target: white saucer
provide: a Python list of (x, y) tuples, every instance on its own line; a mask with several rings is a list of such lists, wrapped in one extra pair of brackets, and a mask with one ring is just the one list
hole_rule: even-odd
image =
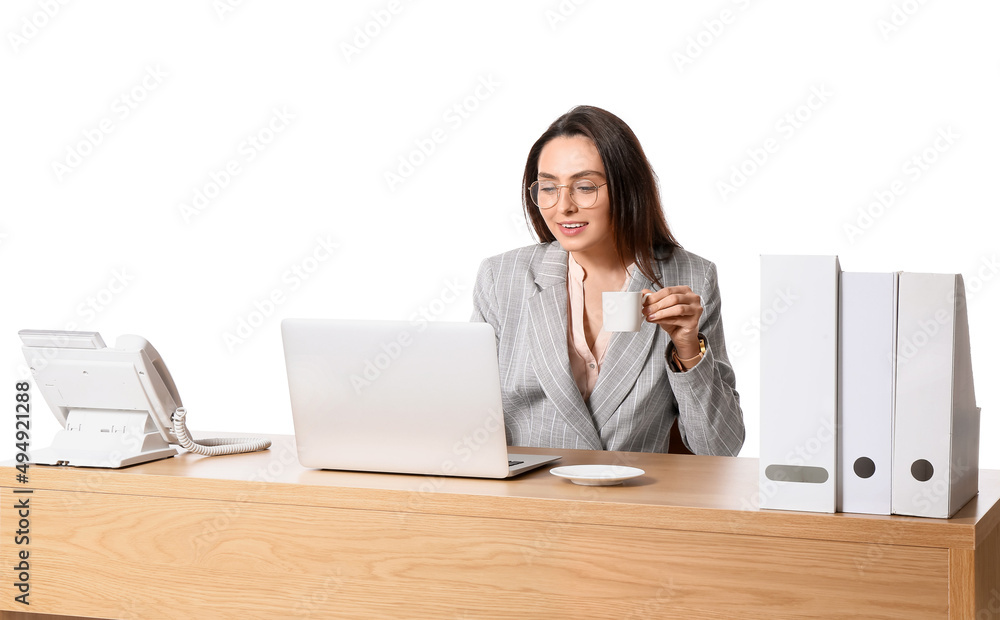
[(551, 474), (568, 479), (576, 484), (588, 486), (605, 486), (622, 484), (626, 480), (640, 476), (644, 474), (644, 470), (632, 467), (613, 465), (576, 465), (557, 467), (550, 470)]

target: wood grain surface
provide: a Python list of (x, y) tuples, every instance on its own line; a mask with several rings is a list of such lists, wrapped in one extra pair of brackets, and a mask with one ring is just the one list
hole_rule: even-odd
[[(950, 520), (758, 510), (756, 459), (534, 449), (564, 455), (558, 464), (617, 463), (643, 468), (647, 474), (616, 487), (579, 487), (540, 470), (507, 481), (307, 470), (298, 466), (291, 437), (278, 436), (268, 452), (212, 458), (186, 455), (121, 470), (32, 467), (31, 610), (67, 616), (118, 618), (260, 617), (537, 618), (978, 618), (1000, 604), (998, 583), (1000, 472), (981, 471), (980, 495)], [(9, 523), (16, 522), (12, 488), (0, 488), (0, 566), (16, 565)], [(3, 618), (45, 618), (20, 615), (9, 573), (1, 583)], [(13, 479), (13, 469), (0, 466), (0, 483)]]

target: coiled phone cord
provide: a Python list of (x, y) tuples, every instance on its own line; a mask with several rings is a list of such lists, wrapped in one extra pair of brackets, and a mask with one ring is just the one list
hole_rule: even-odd
[(192, 439), (184, 421), (187, 413), (185, 407), (179, 407), (171, 417), (174, 431), (180, 445), (187, 450), (196, 454), (211, 456), (235, 454), (258, 451), (268, 449), (271, 445), (271, 441), (267, 439), (253, 438), (216, 438), (202, 439), (197, 442)]

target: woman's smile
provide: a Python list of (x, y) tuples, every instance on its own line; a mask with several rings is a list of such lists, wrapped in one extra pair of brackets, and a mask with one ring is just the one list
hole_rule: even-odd
[(559, 226), (563, 234), (567, 236), (574, 236), (580, 234), (588, 224), (587, 222), (571, 221), (566, 221), (562, 222), (559, 222)]

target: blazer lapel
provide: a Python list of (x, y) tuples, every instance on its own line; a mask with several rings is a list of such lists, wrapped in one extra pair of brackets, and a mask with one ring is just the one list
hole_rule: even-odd
[[(590, 398), (594, 422), (598, 429), (602, 429), (611, 418), (632, 387), (645, 364), (655, 335), (660, 328), (657, 324), (643, 321), (639, 332), (616, 332), (612, 334), (604, 359), (597, 382)], [(652, 283), (635, 267), (628, 291), (639, 292), (645, 288), (653, 290)]]
[(551, 243), (536, 273), (535, 280), (540, 289), (527, 303), (534, 337), (530, 344), (530, 354), (534, 363), (534, 369), (543, 389), (567, 424), (573, 428), (590, 449), (601, 450), (603, 446), (597, 428), (571, 373), (568, 353), (567, 284), (567, 253), (556, 243)]

